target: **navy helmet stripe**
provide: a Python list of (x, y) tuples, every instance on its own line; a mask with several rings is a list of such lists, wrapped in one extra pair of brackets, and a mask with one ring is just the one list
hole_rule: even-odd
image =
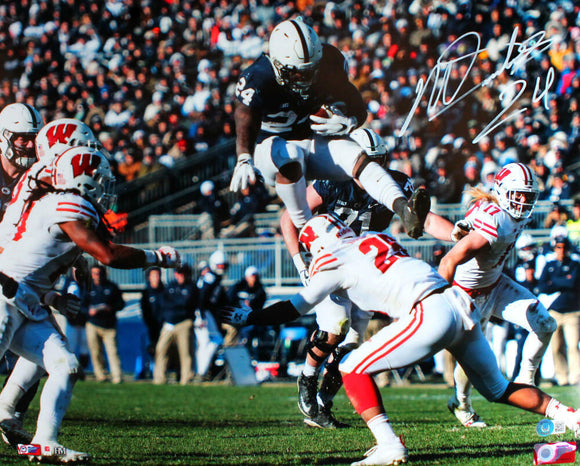
[(29, 111), (30, 112), (34, 127), (35, 127), (39, 126), (40, 122), (37, 120), (35, 112), (33, 108), (28, 104), (23, 104)]
[(306, 63), (310, 61), (310, 51), (309, 53), (307, 42), (302, 30), (295, 20), (294, 20), (289, 21), (293, 24), (296, 29), (303, 49), (304, 55), (304, 59)]

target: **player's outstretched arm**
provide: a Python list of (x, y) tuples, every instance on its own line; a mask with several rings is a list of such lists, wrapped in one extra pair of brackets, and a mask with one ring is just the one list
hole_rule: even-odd
[(123, 269), (140, 268), (156, 265), (161, 267), (172, 268), (177, 267), (181, 264), (181, 259), (178, 252), (170, 246), (164, 246), (156, 250), (145, 250), (117, 244), (104, 240), (98, 236), (96, 232), (88, 227), (85, 222), (79, 221), (72, 221), (58, 224), (63, 232), (81, 249), (103, 264), (110, 267)]
[(478, 253), (486, 248), (490, 248), (489, 243), (482, 235), (475, 231), (471, 231), (470, 233), (457, 242), (454, 246), (442, 259), (439, 266), (438, 271), (449, 283), (452, 283), (457, 266), (466, 262), (472, 258)]
[(451, 232), (453, 231), (454, 225), (453, 223), (441, 216), (430, 211), (427, 215), (424, 226), (425, 232), (437, 239), (443, 241), (451, 241)]

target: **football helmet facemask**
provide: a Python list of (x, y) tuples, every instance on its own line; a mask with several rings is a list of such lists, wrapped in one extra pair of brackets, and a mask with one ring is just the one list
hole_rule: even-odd
[(43, 124), (42, 118), (39, 112), (28, 104), (14, 103), (5, 107), (0, 113), (0, 155), (4, 157), (13, 165), (22, 170), (28, 169), (37, 159), (34, 142), (35, 138)]
[(89, 201), (103, 213), (107, 211), (115, 202), (114, 190), (115, 182), (106, 154), (93, 147), (77, 146), (67, 150), (57, 157), (53, 163), (51, 179), (53, 187), (58, 190), (76, 192)]
[(64, 151), (76, 146), (94, 147), (100, 149), (100, 143), (90, 128), (86, 124), (79, 120), (72, 118), (62, 118), (47, 123), (39, 132), (36, 138), (36, 150), (39, 160), (45, 159), (49, 163)]
[(520, 220), (530, 217), (539, 195), (539, 190), (537, 181), (533, 172), (529, 167), (521, 163), (509, 163), (500, 170), (496, 176), (493, 188), (493, 192), (497, 196), (500, 207), (515, 219)]
[(358, 143), (368, 156), (370, 160), (377, 162), (380, 165), (384, 167), (388, 160), (388, 150), (382, 138), (374, 131), (368, 128), (358, 128), (351, 132), (350, 135), (351, 139)]
[(320, 254), (322, 250), (327, 249), (347, 238), (353, 238), (357, 236), (352, 229), (348, 226), (334, 213), (325, 213), (311, 218), (302, 228), (299, 235), (299, 241), (303, 248), (315, 257)]
[(310, 95), (310, 89), (316, 77), (322, 56), (322, 45), (315, 31), (300, 19), (285, 20), (277, 25), (272, 32), (269, 41), (269, 57), (273, 65), (276, 79), (279, 84), (288, 88), (302, 98), (307, 99)]

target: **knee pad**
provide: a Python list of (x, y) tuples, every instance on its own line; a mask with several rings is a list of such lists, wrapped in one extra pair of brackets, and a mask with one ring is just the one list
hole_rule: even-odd
[(536, 315), (535, 324), (533, 327), (534, 330), (537, 334), (542, 335), (540, 334), (550, 335), (556, 330), (557, 326), (557, 322), (540, 303), (536, 301), (528, 309), (528, 313)]
[(50, 374), (58, 374), (70, 376), (77, 378), (81, 377), (83, 374), (82, 368), (78, 360), (74, 354), (69, 352), (63, 353), (46, 364), (46, 371)]
[(325, 371), (338, 374), (339, 372), (339, 365), (342, 359), (350, 352), (355, 349), (358, 345), (354, 343), (350, 343), (345, 345), (336, 347), (333, 351), (332, 356), (325, 364)]
[(307, 351), (310, 356), (317, 362), (321, 363), (325, 360), (327, 356), (322, 357), (314, 353), (313, 349), (316, 348), (327, 355), (331, 353), (336, 347), (339, 343), (335, 345), (328, 342), (329, 337), (329, 333), (325, 331), (317, 330), (313, 334), (307, 346)]

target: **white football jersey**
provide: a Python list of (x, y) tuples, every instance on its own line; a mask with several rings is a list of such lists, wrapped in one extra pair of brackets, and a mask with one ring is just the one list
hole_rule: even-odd
[(310, 265), (310, 284), (290, 300), (302, 315), (329, 294), (341, 290), (345, 292), (350, 300), (363, 310), (383, 312), (394, 318), (399, 318), (408, 314), (417, 303), (432, 292), (448, 285), (435, 269), (425, 262), (411, 257), (393, 238), (385, 234), (366, 233), (360, 237), (344, 240), (334, 249), (325, 250)]
[(502, 272), (505, 262), (519, 235), (529, 222), (529, 220), (516, 221), (496, 204), (483, 200), (478, 200), (466, 214), (465, 218), (473, 225), (473, 229), (484, 237), (490, 244), (490, 249), (479, 253), (473, 258), (465, 263), (458, 266), (455, 275), (454, 280), (462, 287), (466, 289), (474, 289), (487, 287), (496, 283)]
[(49, 171), (46, 157), (42, 161), (38, 161), (31, 166), (21, 177), (13, 190), (12, 197), (2, 218), (2, 222), (3, 228), (0, 228), (0, 245), (6, 244), (16, 231), (18, 223), (23, 213), (23, 208), (33, 189), (36, 188), (36, 179), (48, 175)]
[(9, 237), (2, 245), (3, 250), (0, 255), (0, 270), (20, 283), (26, 283), (40, 296), (52, 288), (60, 276), (69, 269), (82, 252), (60, 229), (59, 224), (72, 221), (83, 221), (95, 228), (99, 223), (99, 215), (91, 203), (75, 193), (50, 193), (28, 205), (15, 225), (4, 222), (0, 223), (0, 238)]

